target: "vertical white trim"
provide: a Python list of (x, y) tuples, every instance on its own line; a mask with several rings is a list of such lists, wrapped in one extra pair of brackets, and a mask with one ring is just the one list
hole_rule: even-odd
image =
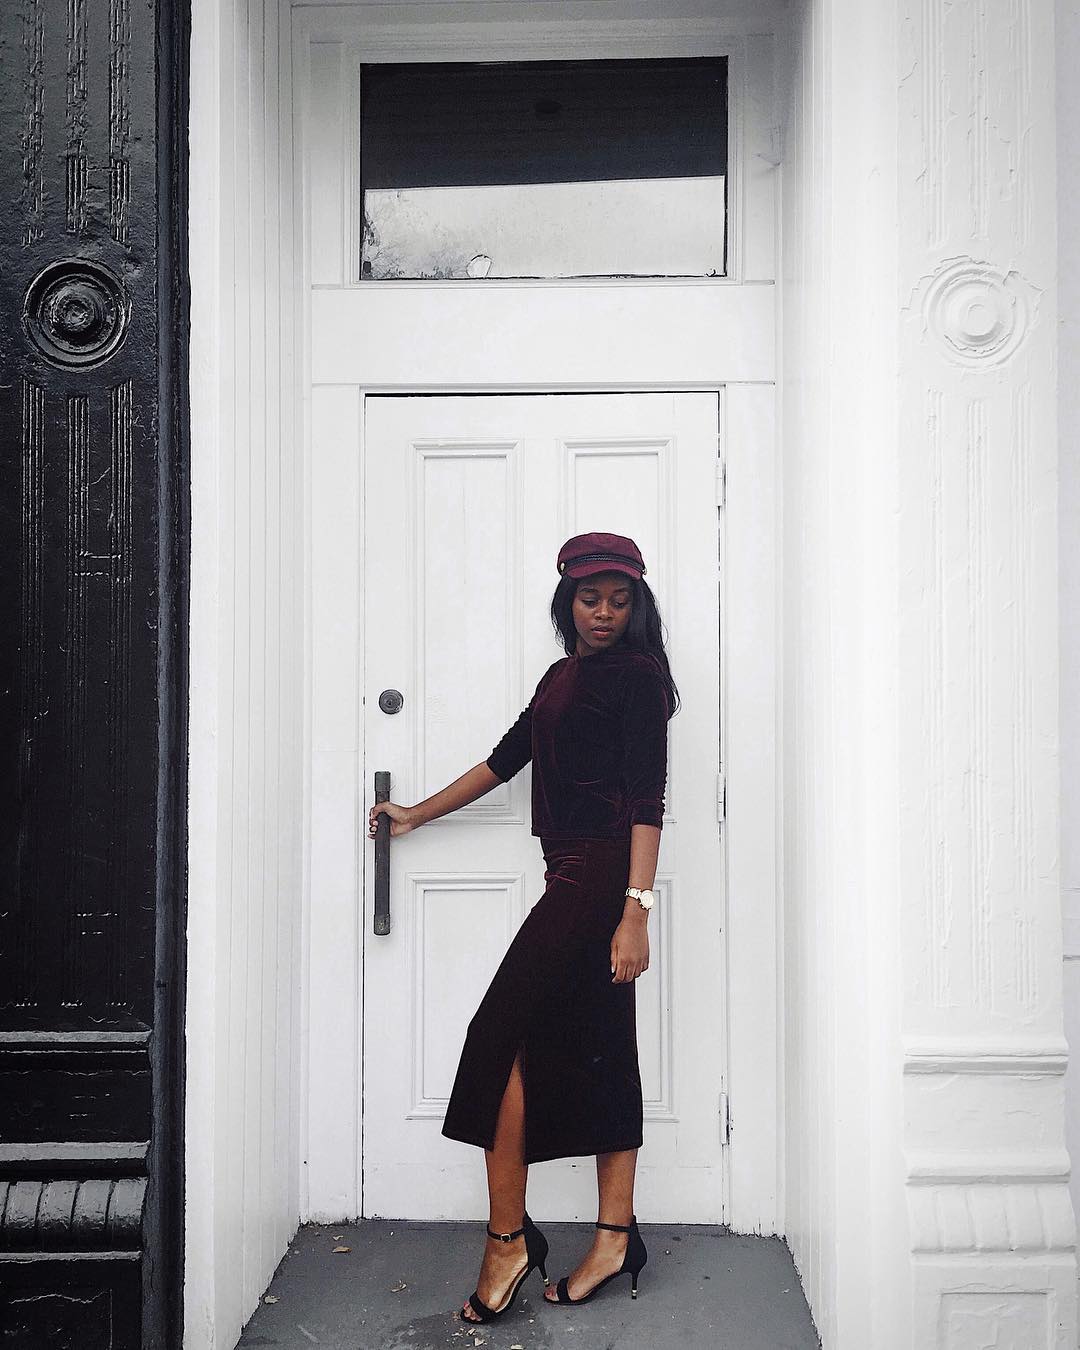
[(298, 344), (292, 364), (299, 372), (299, 385), (293, 389), (296, 402), (292, 424), (299, 443), (304, 448), (299, 475), (302, 487), (302, 554), (297, 566), (303, 577), (304, 614), (303, 629), (303, 689), (302, 886), (300, 956), (296, 997), (299, 1010), (300, 1118), (299, 1141), (299, 1217), (302, 1223), (309, 1218), (310, 1082), (310, 1011), (308, 997), (310, 982), (311, 822), (311, 763), (313, 690), (312, 673), (312, 614), (310, 602), (311, 512), (311, 458), (306, 449), (311, 443), (310, 312), (305, 300), (310, 290), (310, 193), (308, 189), (308, 152), (304, 137), (306, 121), (305, 93), (311, 86), (310, 47), (304, 31), (303, 11), (292, 8), (289, 0), (280, 0), (289, 10), (293, 78), (290, 104), (293, 152), (294, 281), (291, 292)]
[(775, 388), (770, 385), (728, 385), (721, 402), (727, 478), (727, 503), (724, 513), (721, 621), (723, 634), (721, 734), (727, 801), (722, 837), (728, 881), (728, 964), (725, 986), (728, 1009), (727, 1087), (732, 1111), (729, 1223), (739, 1232), (779, 1232), (783, 1221), (777, 1210), (778, 1175), (777, 1078), (774, 1068), (778, 1051), (777, 1000), (778, 941), (774, 919), (778, 877), (776, 846), (778, 749), (775, 734), (778, 694), (775, 638), (778, 579), (775, 569), (778, 486), (775, 476)]
[(289, 433), (295, 405), (291, 383), (294, 320), (289, 6), (280, 0), (197, 0), (193, 9), (190, 180), (192, 543), (189, 789), (185, 1345), (191, 1350), (233, 1346), (296, 1227), (299, 1208), (298, 951), (303, 873), (301, 839), (303, 590), (296, 570), (303, 553), (297, 540), (301, 438)]
[[(186, 1007), (184, 1261), (184, 1344), (191, 1350), (213, 1350), (215, 1345), (216, 1059), (217, 982), (215, 978), (218, 811), (218, 777), (211, 767), (216, 761), (218, 734), (218, 624), (197, 622), (192, 605), (189, 651), (189, 762), (188, 837), (201, 845), (189, 849)], [(218, 614), (219, 573), (217, 552), (220, 460), (220, 403), (213, 355), (220, 347), (220, 216), (218, 192), (221, 175), (220, 102), (221, 30), (217, 0), (192, 0), (189, 149), (189, 246), (191, 289), (190, 386), (202, 390), (202, 415), (191, 416), (191, 504), (192, 540), (201, 539), (206, 547), (191, 549), (191, 593), (207, 602), (205, 613)]]

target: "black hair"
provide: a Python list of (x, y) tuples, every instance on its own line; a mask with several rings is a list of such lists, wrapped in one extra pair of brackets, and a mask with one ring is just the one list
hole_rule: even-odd
[[(657, 663), (668, 691), (669, 717), (681, 706), (678, 690), (673, 679), (664, 645), (661, 619), (653, 592), (646, 581), (624, 574), (616, 573), (631, 592), (631, 610), (629, 620), (621, 642), (651, 655)], [(551, 602), (551, 616), (553, 624), (568, 656), (577, 651), (578, 634), (571, 609), (579, 586), (588, 581), (589, 577), (575, 578), (563, 574), (558, 583)]]

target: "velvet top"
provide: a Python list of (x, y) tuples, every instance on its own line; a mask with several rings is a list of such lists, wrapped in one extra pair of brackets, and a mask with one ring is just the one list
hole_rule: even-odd
[(620, 643), (584, 657), (568, 656), (554, 662), (540, 679), (531, 700), (485, 761), (498, 778), (507, 781), (532, 760), (532, 834), (557, 839), (629, 839), (633, 823), (643, 823), (662, 828), (667, 770), (668, 691), (659, 665), (649, 653)]

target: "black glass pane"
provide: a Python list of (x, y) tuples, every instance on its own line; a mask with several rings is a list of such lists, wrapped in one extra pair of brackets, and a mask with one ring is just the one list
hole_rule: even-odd
[(366, 278), (531, 277), (599, 275), (720, 275), (724, 269), (726, 154), (726, 61), (713, 59), (468, 64), (370, 65), (362, 69), (361, 140), (364, 222), (361, 276)]

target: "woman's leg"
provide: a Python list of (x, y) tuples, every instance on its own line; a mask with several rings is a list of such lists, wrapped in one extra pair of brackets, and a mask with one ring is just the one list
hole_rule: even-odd
[[(527, 1166), (524, 1161), (524, 1087), (521, 1072), (519, 1051), (514, 1060), (498, 1113), (493, 1150), (485, 1150), (489, 1196), (489, 1227), (496, 1233), (512, 1232), (521, 1227), (525, 1204)], [(478, 1297), (489, 1307), (496, 1308), (501, 1305), (514, 1278), (523, 1269), (528, 1257), (523, 1234), (508, 1243), (486, 1237), (486, 1247), (477, 1288)], [(462, 1306), (463, 1315), (470, 1320), (477, 1321), (466, 1299)]]
[[(633, 1204), (634, 1186), (638, 1150), (634, 1149), (597, 1155), (598, 1218), (601, 1222), (629, 1226), (634, 1212)], [(594, 1228), (593, 1244), (568, 1279), (568, 1294), (573, 1299), (582, 1297), (604, 1277), (620, 1269), (626, 1253), (629, 1234)], [(545, 1290), (545, 1298), (557, 1302), (557, 1289), (554, 1283)]]

